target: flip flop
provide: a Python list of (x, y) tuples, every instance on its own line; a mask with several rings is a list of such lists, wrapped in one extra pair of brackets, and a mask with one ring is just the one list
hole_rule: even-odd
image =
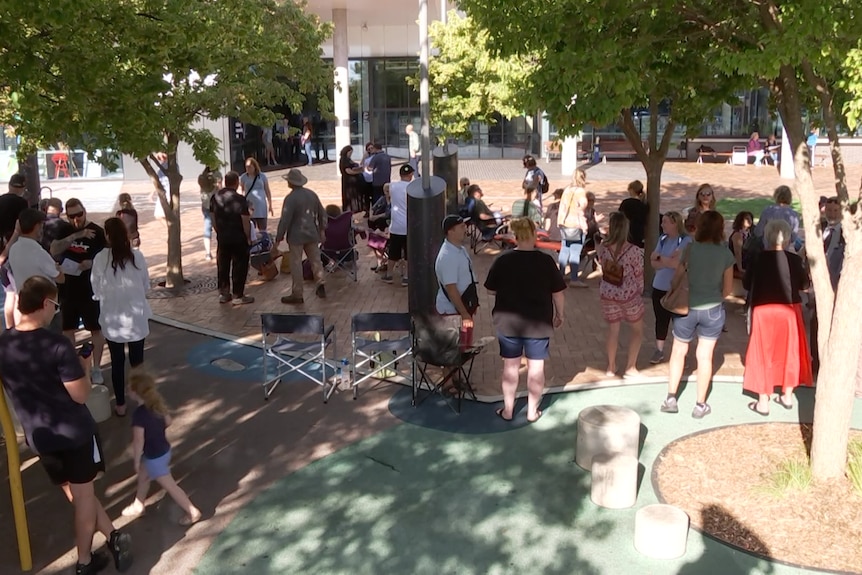
[(543, 411), (539, 410), (537, 410), (535, 419), (531, 419), (527, 418), (528, 423), (534, 423), (538, 421), (542, 416), (543, 415)]
[(791, 403), (789, 404), (784, 401), (782, 395), (781, 397), (780, 395), (775, 397), (775, 402), (780, 405), (787, 410), (791, 410), (793, 408), (793, 404)]
[(497, 417), (508, 423), (513, 421), (513, 417), (511, 418), (506, 418), (502, 415), (504, 410), (504, 408), (500, 408), (494, 411)]
[(762, 412), (758, 410), (757, 409), (757, 402), (750, 402), (748, 405), (748, 409), (756, 413), (761, 416), (765, 417), (769, 415), (769, 412)]

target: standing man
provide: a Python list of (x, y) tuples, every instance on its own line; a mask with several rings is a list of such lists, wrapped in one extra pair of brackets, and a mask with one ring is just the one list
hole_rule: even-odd
[(291, 294), (280, 299), (284, 304), (300, 304), (304, 302), (303, 287), (302, 254), (304, 253), (311, 264), (316, 285), (315, 294), (320, 298), (326, 297), (323, 275), (323, 270), (319, 244), (325, 240), (325, 230), (327, 223), (327, 215), (316, 193), (304, 187), (308, 180), (298, 169), (291, 169), (284, 177), (291, 191), (284, 200), (275, 242), (277, 247), (285, 237), (289, 247), (289, 257), (292, 280)]
[(18, 306), (22, 319), (15, 327), (0, 335), (0, 377), (26, 435), (27, 443), (39, 457), (42, 465), (53, 483), (60, 486), (74, 507), (75, 540), (77, 551), (76, 575), (96, 574), (107, 566), (109, 559), (105, 554), (92, 552), (93, 537), (97, 529), (105, 536), (117, 570), (123, 572), (132, 565), (131, 539), (129, 535), (116, 530), (95, 493), (93, 480), (106, 469), (97, 427), (85, 403), (91, 389), (87, 360), (77, 357), (73, 346), (64, 336), (45, 330), (58, 310), (56, 286), (45, 277), (35, 276), (23, 283), (19, 291)]
[(60, 257), (61, 267), (66, 273), (65, 283), (60, 295), (63, 333), (75, 344), (75, 333), (82, 322), (85, 329), (91, 332), (93, 347), (93, 359), (92, 382), (99, 384), (105, 383), (101, 371), (101, 361), (104, 345), (104, 340), (99, 322), (100, 310), (99, 302), (93, 300), (91, 277), (92, 262), (96, 254), (107, 246), (104, 230), (94, 223), (87, 220), (87, 213), (79, 198), (70, 198), (66, 203), (65, 209), (71, 226), (64, 229), (62, 233), (67, 234), (51, 244), (51, 253), (56, 257)]
[[(473, 274), (471, 258), (463, 245), (466, 234), (466, 220), (456, 215), (449, 215), (444, 218), (442, 225), (445, 239), (438, 253), (435, 265), (435, 271), (439, 287), (436, 299), (436, 309), (439, 314), (446, 316), (459, 316), (461, 328), (473, 328), (473, 310), (468, 309), (461, 295), (466, 293), (470, 296), (476, 295), (476, 281)], [(472, 295), (468, 290), (472, 290)]]
[(249, 265), (250, 233), (251, 222), (248, 204), (245, 198), (237, 192), (239, 185), (239, 174), (231, 170), (224, 177), (224, 187), (213, 196), (210, 205), (211, 217), (217, 238), (217, 270), (219, 297), (219, 303), (232, 302), (233, 306), (254, 303), (254, 298), (244, 294)]
[(388, 255), (390, 263), (388, 269), (381, 279), (387, 283), (393, 283), (392, 271), (401, 265), (401, 286), (406, 288), (408, 284), (407, 263), (407, 235), (408, 231), (407, 216), (407, 187), (413, 179), (414, 169), (408, 164), (403, 164), (399, 170), (400, 180), (390, 184), (391, 215), (390, 232)]
[(420, 140), (419, 135), (415, 132), (412, 124), (408, 124), (405, 128), (405, 131), (408, 136), (408, 144), (409, 164), (413, 167), (414, 171), (418, 173), (418, 166), (420, 150)]
[(372, 193), (371, 204), (373, 205), (379, 198), (383, 196), (383, 186), (391, 181), (391, 158), (383, 149), (381, 143), (373, 143), (373, 154), (370, 158), (368, 164), (368, 168), (372, 175)]

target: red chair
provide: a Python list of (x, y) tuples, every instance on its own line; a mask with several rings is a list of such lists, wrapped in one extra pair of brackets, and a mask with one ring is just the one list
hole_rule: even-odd
[(70, 178), (69, 165), (68, 155), (64, 153), (56, 153), (51, 156), (52, 161), (55, 166), (55, 179), (60, 177), (60, 173), (64, 173), (64, 177)]

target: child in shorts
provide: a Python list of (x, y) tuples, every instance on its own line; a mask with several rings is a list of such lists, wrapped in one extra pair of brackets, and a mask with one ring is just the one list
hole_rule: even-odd
[(151, 481), (155, 480), (187, 514), (180, 521), (181, 525), (189, 526), (197, 522), (201, 517), (201, 511), (193, 505), (185, 491), (178, 486), (170, 471), (171, 450), (165, 434), (166, 427), (170, 425), (171, 420), (163, 399), (156, 389), (156, 384), (152, 374), (139, 371), (129, 377), (130, 395), (139, 405), (132, 414), (134, 465), (138, 476), (136, 497), (134, 502), (123, 510), (123, 516), (137, 516), (144, 512), (146, 499)]

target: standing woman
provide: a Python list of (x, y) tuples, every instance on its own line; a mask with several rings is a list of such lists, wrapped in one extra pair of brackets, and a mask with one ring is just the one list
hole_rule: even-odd
[(137, 250), (132, 249), (125, 224), (117, 217), (104, 221), (107, 247), (94, 257), (91, 277), (94, 299), (100, 302), (100, 314), (99, 321), (110, 352), (112, 368), (112, 380), (116, 401), (115, 413), (121, 417), (126, 415), (125, 392), (125, 365), (127, 344), (130, 366), (134, 368), (142, 364), (144, 357), (144, 341), (149, 333), (148, 319), (153, 315), (145, 295), (150, 288), (147, 263), (143, 255)]
[(129, 237), (132, 247), (138, 248), (140, 245), (140, 235), (138, 227), (138, 214), (133, 205), (130, 194), (126, 193), (121, 193), (118, 197), (118, 207), (115, 216), (121, 219), (126, 226), (128, 231)]
[(514, 418), (515, 397), (518, 387), (522, 355), (527, 357), (527, 376), (528, 404), (526, 417), (529, 422), (537, 421), (542, 414), (539, 408), (544, 388), (544, 361), (549, 355), (549, 339), (554, 329), (562, 325), (564, 318), (564, 292), (566, 286), (552, 257), (536, 250), (536, 225), (530, 218), (517, 218), (511, 222), (510, 227), (515, 236), (517, 247), (500, 255), (493, 263), (483, 286), (496, 298), (492, 314), (503, 360), (502, 387), (504, 406), (495, 413), (506, 422)]
[(308, 118), (304, 118), (300, 142), (304, 149), (307, 159), (307, 165), (312, 167), (313, 163), (311, 151), (312, 149), (312, 142), (313, 132), (311, 123)]
[(205, 251), (205, 258), (208, 262), (213, 260), (211, 245), (213, 226), (211, 208), (212, 197), (222, 186), (222, 174), (217, 170), (213, 170), (209, 167), (205, 167), (204, 171), (199, 175), (198, 180), (202, 214), (204, 219), (203, 234), (203, 240)]
[(622, 201), (619, 207), (619, 211), (623, 213), (629, 221), (629, 242), (639, 247), (644, 248), (645, 240), (645, 233), (648, 215), (648, 208), (643, 184), (640, 180), (636, 180), (629, 183), (627, 190), (630, 197)]
[(781, 393), (774, 401), (789, 410), (793, 405), (793, 390), (800, 385), (813, 385), (811, 358), (803, 321), (800, 291), (808, 288), (809, 280), (800, 255), (786, 251), (791, 241), (792, 227), (782, 219), (769, 221), (765, 228), (765, 248), (757, 257), (755, 263), (747, 268), (743, 282), (744, 287), (750, 290), (749, 301), (752, 311), (751, 334), (746, 355), (743, 389), (758, 395), (758, 401), (747, 404), (749, 409), (763, 416), (768, 415), (770, 397), (775, 387), (781, 387)]
[(661, 299), (670, 289), (672, 280), (682, 254), (687, 246), (691, 243), (691, 237), (685, 234), (683, 217), (679, 212), (670, 211), (664, 214), (661, 221), (662, 234), (650, 258), (651, 265), (655, 271), (652, 287), (652, 302), (655, 318), (655, 327), (656, 349), (650, 360), (651, 365), (661, 363), (665, 359), (664, 348), (671, 320), (673, 315), (661, 305)]
[(606, 376), (611, 377), (617, 375), (616, 357), (622, 320), (630, 325), (632, 332), (629, 343), (627, 359), (623, 377), (635, 377), (639, 375), (636, 365), (643, 337), (643, 318), (645, 311), (642, 295), (644, 286), (643, 263), (643, 249), (629, 241), (629, 221), (622, 212), (614, 212), (609, 215), (608, 235), (598, 248), (597, 256), (601, 264), (603, 272), (600, 287), (600, 296), (603, 316), (609, 325), (608, 338), (606, 344), (608, 360)]
[(364, 182), (362, 179), (362, 169), (359, 164), (352, 160), (353, 147), (348, 145), (340, 150), (339, 168), (341, 175), (341, 180), (342, 210), (357, 213), (363, 211), (368, 211), (368, 206), (364, 206), (362, 189)]
[(273, 217), (272, 201), (270, 187), (266, 175), (261, 172), (260, 166), (255, 158), (247, 158), (245, 163), (246, 171), (240, 177), (240, 186), (254, 215), (251, 219), (257, 230), (262, 232), (267, 230), (267, 213)]
[[(165, 193), (168, 204), (170, 205), (171, 199), (170, 183), (168, 175), (168, 155), (164, 152), (156, 152), (153, 156), (156, 161), (156, 172), (160, 183)], [(154, 218), (167, 227), (166, 214), (158, 193), (158, 189), (154, 188), (149, 199), (155, 202), (154, 211)]]
[(712, 188), (709, 184), (702, 184), (698, 189), (696, 194), (694, 206), (687, 210), (686, 217), (684, 225), (686, 233), (693, 236), (695, 235), (697, 223), (700, 215), (708, 211), (715, 211), (716, 201), (714, 192)]
[(697, 363), (697, 400), (691, 416), (699, 420), (712, 412), (706, 401), (712, 375), (714, 349), (725, 322), (725, 312), (722, 301), (732, 292), (734, 258), (724, 244), (724, 219), (720, 213), (706, 210), (697, 220), (694, 241), (683, 253), (676, 273), (680, 274), (687, 268), (689, 288), (689, 313), (685, 316), (675, 318), (673, 326), (674, 343), (669, 366), (668, 394), (660, 409), (666, 413), (678, 413), (677, 393), (690, 343), (696, 334), (698, 338), (696, 353)]
[(586, 215), (588, 204), (585, 187), (586, 183), (586, 174), (584, 170), (578, 168), (573, 175), (572, 182), (564, 191), (560, 203), (557, 221), (561, 236), (561, 247), (558, 260), (560, 274), (564, 277), (567, 264), (570, 270), (570, 286), (582, 288), (589, 287), (578, 279), (579, 261), (588, 229), (588, 223)]

